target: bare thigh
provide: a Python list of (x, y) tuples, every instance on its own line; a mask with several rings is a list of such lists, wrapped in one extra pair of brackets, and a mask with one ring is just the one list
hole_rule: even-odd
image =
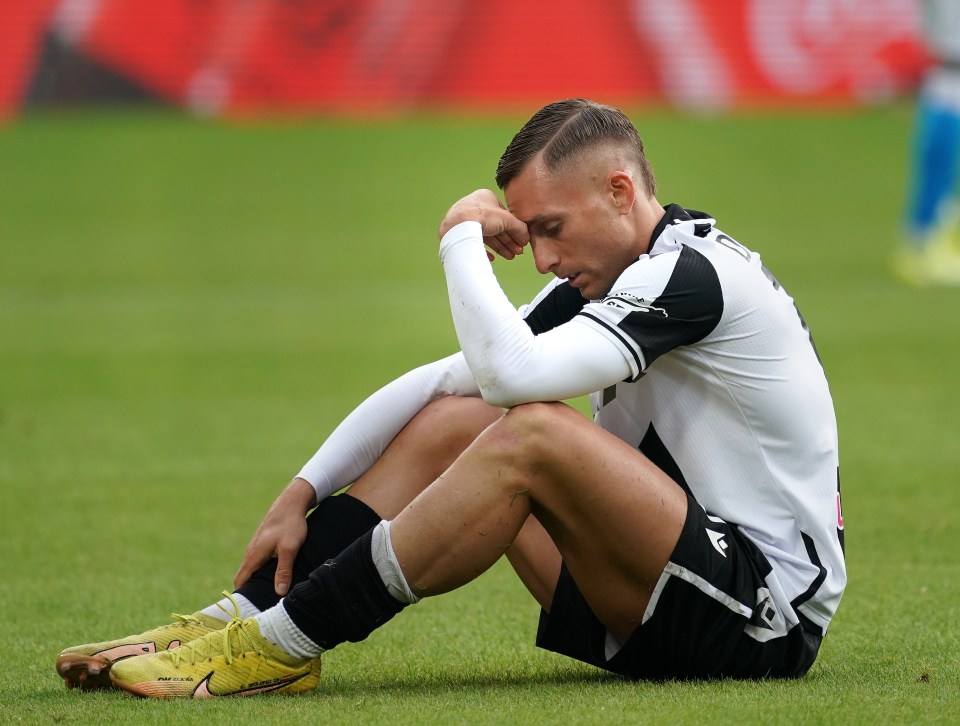
[(601, 621), (619, 637), (626, 638), (639, 624), (654, 589), (680, 536), (686, 515), (687, 499), (682, 489), (640, 452), (563, 404), (548, 404), (525, 414), (526, 421), (520, 426), (532, 429), (528, 437), (528, 457), (537, 463), (532, 482), (533, 497), (532, 512), (551, 539), (588, 603)]
[(392, 522), (393, 546), (410, 585), (422, 596), (441, 594), (471, 581), (507, 551), (515, 569), (539, 602), (548, 608), (562, 558), (597, 617), (621, 639), (629, 635), (639, 624), (651, 594), (679, 538), (686, 513), (687, 498), (681, 488), (637, 450), (608, 433), (563, 403), (533, 403), (516, 407), (487, 427), (474, 442)]
[(490, 406), (479, 398), (451, 397), (440, 399), (426, 406), (406, 425), (389, 445), (376, 463), (349, 488), (348, 493), (366, 504), (384, 519), (392, 519), (425, 488), (445, 471), (485, 428), (504, 415), (504, 410)]

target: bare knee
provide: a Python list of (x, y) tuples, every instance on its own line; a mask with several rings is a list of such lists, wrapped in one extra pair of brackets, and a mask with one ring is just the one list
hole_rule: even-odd
[(350, 487), (350, 494), (364, 502), (382, 517), (392, 519), (459, 457), (487, 427), (503, 415), (503, 410), (492, 407), (478, 398), (452, 397), (440, 399), (424, 407), (404, 428), (389, 445), (377, 462)]
[(533, 402), (512, 408), (485, 433), (484, 442), (498, 459), (498, 467), (512, 467), (517, 470), (538, 470), (553, 459), (562, 436), (558, 436), (571, 415), (583, 423), (583, 417), (567, 405), (556, 402)]
[(411, 434), (423, 434), (421, 441), (429, 441), (429, 448), (438, 453), (448, 451), (461, 451), (478, 437), (480, 433), (503, 415), (504, 411), (486, 404), (481, 398), (449, 396), (437, 400), (427, 405), (408, 425)]
[(557, 402), (533, 402), (512, 408), (504, 418), (503, 425), (529, 449), (531, 454), (535, 454), (542, 449), (551, 449), (556, 443), (565, 423), (573, 419), (582, 423), (584, 418), (568, 405)]

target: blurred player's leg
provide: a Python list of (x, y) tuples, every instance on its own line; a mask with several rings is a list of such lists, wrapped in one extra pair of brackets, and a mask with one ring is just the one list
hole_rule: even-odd
[(933, 72), (926, 82), (918, 102), (913, 154), (912, 189), (908, 212), (906, 243), (895, 261), (897, 274), (913, 284), (960, 285), (960, 212), (957, 199), (957, 182), (960, 169), (960, 69), (943, 68)]

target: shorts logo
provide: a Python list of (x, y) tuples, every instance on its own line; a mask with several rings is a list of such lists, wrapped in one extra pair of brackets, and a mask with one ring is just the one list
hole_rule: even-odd
[(722, 556), (726, 557), (725, 551), (728, 546), (724, 539), (725, 534), (722, 532), (718, 532), (707, 529), (705, 530), (708, 535), (713, 546)]
[(784, 619), (779, 616), (779, 612), (768, 589), (763, 587), (757, 589), (757, 602), (749, 622), (752, 627), (758, 631), (762, 630), (771, 631), (776, 631), (781, 635), (786, 627)]

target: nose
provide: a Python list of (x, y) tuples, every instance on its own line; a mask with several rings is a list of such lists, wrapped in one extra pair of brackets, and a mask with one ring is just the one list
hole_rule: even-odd
[(530, 246), (534, 257), (535, 267), (540, 274), (547, 274), (555, 269), (559, 261), (559, 257), (548, 241), (546, 241), (542, 238), (536, 238), (531, 235)]

